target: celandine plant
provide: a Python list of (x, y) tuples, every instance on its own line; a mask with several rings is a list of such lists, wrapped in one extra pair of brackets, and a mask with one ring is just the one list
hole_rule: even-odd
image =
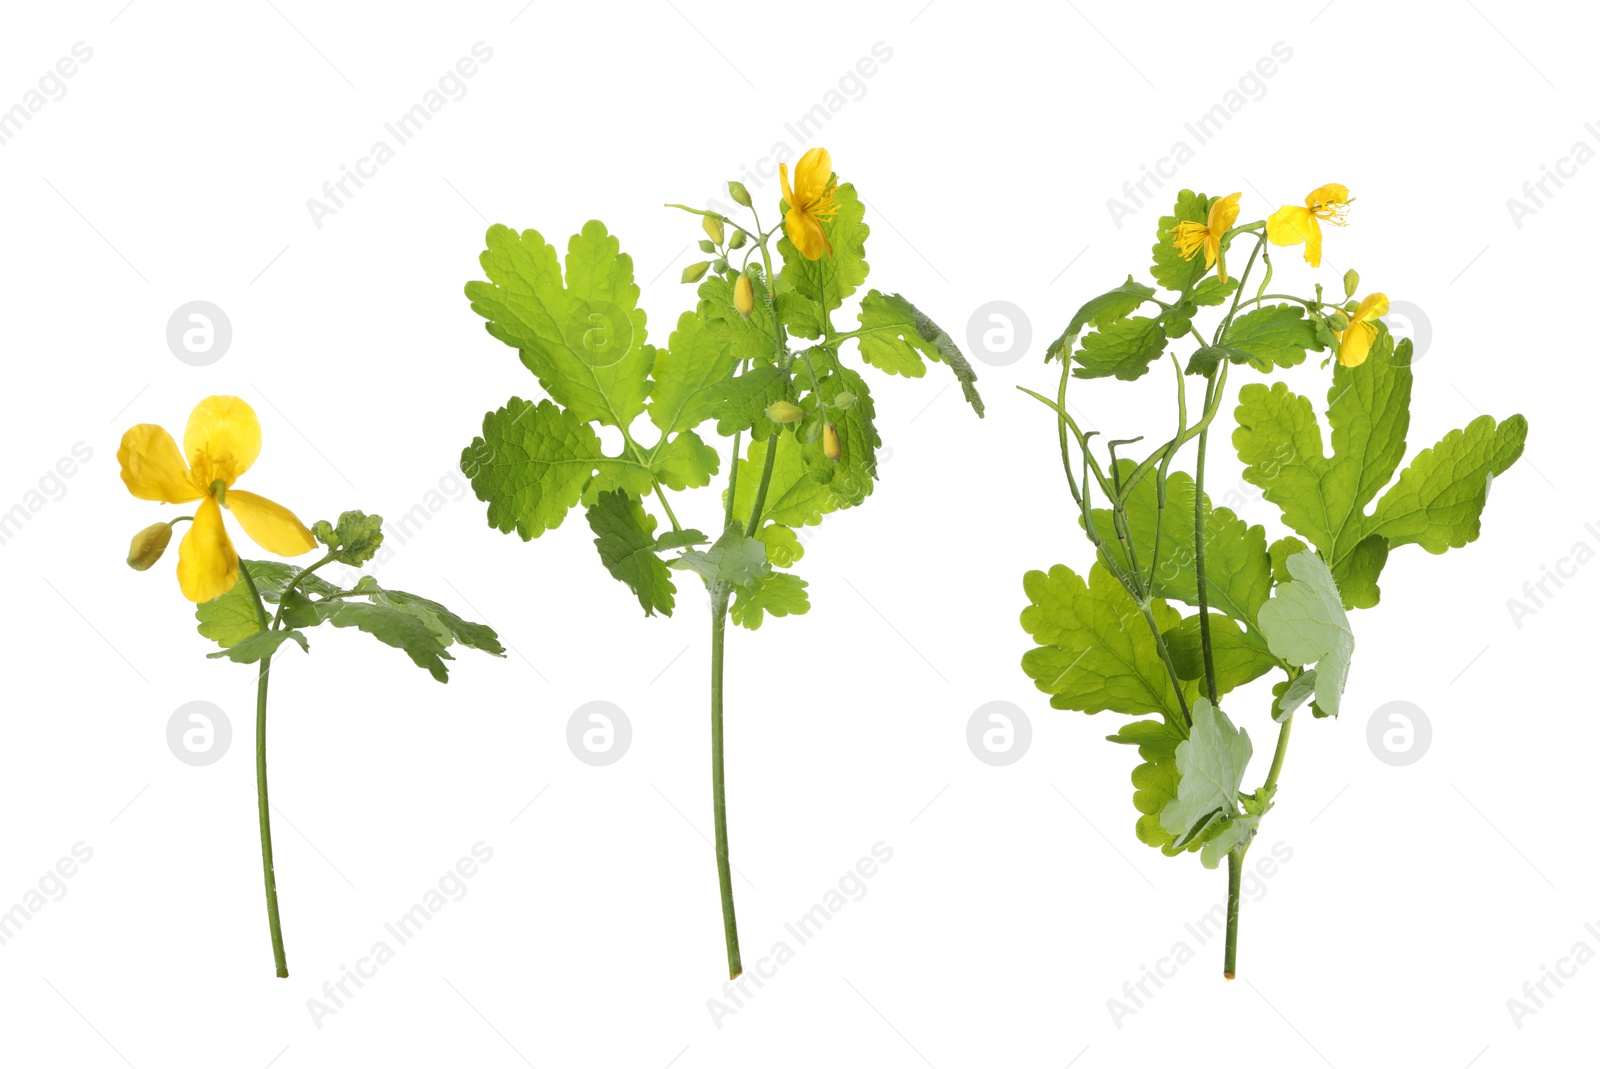
[[(1229, 863), (1224, 977), (1235, 974), (1240, 883), (1244, 857), (1276, 795), (1294, 717), (1307, 702), (1314, 717), (1336, 716), (1355, 644), (1346, 610), (1378, 605), (1380, 574), (1393, 550), (1411, 543), (1435, 555), (1475, 540), (1491, 482), (1521, 455), (1528, 424), (1521, 416), (1477, 419), (1420, 452), (1394, 477), (1405, 455), (1413, 379), (1410, 339), (1395, 343), (1381, 317), (1389, 308), (1382, 292), (1356, 299), (1359, 276), (1346, 272), (1340, 300), (1268, 291), (1272, 273), (1268, 244), (1305, 246), (1305, 260), (1320, 267), (1323, 222), (1341, 225), (1350, 199), (1344, 186), (1327, 185), (1264, 220), (1236, 226), (1240, 193), (1216, 199), (1184, 190), (1172, 216), (1160, 219), (1151, 273), (1162, 292), (1132, 279), (1084, 304), (1046, 355), (1062, 365), (1055, 398), (1033, 394), (1055, 411), (1066, 478), (1096, 558), (1085, 579), (1064, 565), (1026, 573), (1023, 626), (1039, 645), (1023, 657), (1023, 668), (1057, 708), (1135, 715), (1108, 739), (1137, 748), (1140, 762), (1132, 773), (1137, 838), (1169, 855), (1198, 851), (1206, 868)], [(1230, 366), (1270, 375), (1326, 350), (1338, 358), (1326, 396), (1331, 455), (1311, 400), (1281, 383), (1248, 382), (1239, 390), (1232, 440), (1248, 480), (1279, 508), (1291, 534), (1269, 543), (1266, 531), (1209, 502), (1204, 492), (1207, 436), (1224, 400)], [(1138, 380), (1175, 344), (1194, 343), (1186, 363), (1170, 358), (1176, 381), (1176, 426), (1170, 438), (1140, 461), (1118, 456), (1141, 438), (1106, 441), (1103, 462), (1069, 411), (1067, 392), (1072, 377)], [(1252, 793), (1242, 790), (1253, 743), (1221, 708), (1233, 689), (1278, 671), (1267, 713), (1278, 728), (1277, 742), (1265, 780)], [(1249, 243), (1244, 272), (1235, 280), (1226, 270), (1230, 247)], [(1207, 307), (1222, 310), (1208, 338), (1194, 322)], [(1193, 441), (1193, 475), (1174, 467)], [(1191, 405), (1190, 376), (1204, 396)], [(1253, 296), (1244, 292), (1260, 266)]]
[[(163, 556), (178, 522), (191, 523), (179, 547), (177, 575), (182, 594), (195, 603), (199, 633), (224, 648), (207, 656), (258, 665), (255, 751), (259, 829), (270, 932), (277, 977), (288, 977), (272, 854), (266, 760), (266, 711), (272, 657), (286, 641), (309, 651), (306, 631), (320, 624), (354, 628), (402, 651), (440, 682), (447, 682), (448, 647), (455, 643), (501, 656), (504, 652), (492, 628), (464, 620), (435, 601), (382, 587), (369, 575), (345, 590), (315, 573), (332, 563), (358, 568), (374, 557), (383, 539), (381, 516), (345, 511), (335, 525), (321, 520), (308, 529), (292, 512), (277, 503), (234, 487), (261, 452), (261, 428), (253, 409), (238, 397), (212, 396), (197, 404), (185, 429), (182, 453), (171, 435), (157, 424), (139, 424), (125, 432), (118, 453), (122, 479), (134, 497), (169, 504), (199, 503), (193, 514), (154, 524), (133, 537), (127, 564), (143, 572)], [(255, 543), (279, 556), (299, 556), (321, 547), (324, 555), (304, 569), (276, 561), (241, 561), (222, 520), (226, 508)]]
[[(664, 349), (648, 345), (632, 261), (601, 222), (590, 221), (568, 241), (564, 278), (556, 249), (540, 233), (492, 226), (480, 261), (489, 281), (468, 282), (466, 293), (490, 334), (513, 347), (549, 397), (536, 403), (516, 397), (484, 417), (482, 434), (463, 452), (462, 465), (495, 528), (531, 539), (561, 524), (571, 508), (582, 503), (603, 567), (632, 591), (646, 615), (673, 613), (676, 570), (698, 574), (709, 594), (711, 618), (710, 703), (715, 844), (730, 977), (741, 973), (729, 858), (723, 763), (723, 677), (727, 620), (754, 630), (767, 618), (807, 612), (806, 583), (787, 569), (803, 556), (797, 529), (866, 500), (877, 475), (875, 409), (865, 380), (842, 359), (845, 343), (855, 341), (863, 361), (889, 374), (921, 377), (925, 358), (949, 364), (981, 416), (974, 372), (948, 335), (903, 297), (870, 290), (861, 298), (855, 327), (836, 326), (835, 316), (866, 278), (864, 208), (852, 186), (837, 184), (827, 151), (812, 148), (796, 165), (793, 186), (783, 165), (780, 221), (765, 229), (743, 185), (729, 183), (730, 197), (749, 211), (749, 222), (673, 204), (702, 218), (705, 260), (684, 271), (683, 283), (699, 283), (697, 307), (680, 315)], [(722, 504), (703, 532), (680, 524), (667, 494), (708, 486), (719, 472), (720, 454), (698, 432), (711, 422), (731, 442)], [(621, 452), (604, 453), (595, 423), (621, 432)]]

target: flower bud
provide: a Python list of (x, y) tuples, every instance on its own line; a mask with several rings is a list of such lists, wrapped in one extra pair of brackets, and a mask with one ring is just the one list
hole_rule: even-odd
[(847, 391), (842, 391), (836, 394), (831, 403), (834, 408), (843, 411), (848, 410), (854, 407), (858, 400), (857, 396)]
[(138, 571), (147, 570), (161, 558), (172, 537), (172, 527), (170, 523), (163, 522), (152, 525), (138, 532), (131, 541), (126, 564)]
[(767, 407), (766, 412), (767, 417), (775, 423), (786, 424), (798, 422), (804, 417), (805, 413), (801, 407), (791, 402), (785, 401), (777, 401)]
[(726, 259), (719, 257), (712, 263), (712, 269), (721, 274), (727, 274), (729, 270), (729, 265)]
[(735, 202), (745, 207), (752, 207), (751, 197), (743, 183), (736, 181), (729, 181), (728, 188), (730, 195)]
[(1344, 295), (1348, 298), (1353, 297), (1359, 284), (1359, 273), (1354, 269), (1348, 269), (1343, 277)]
[(1328, 322), (1331, 329), (1335, 331), (1341, 332), (1348, 329), (1349, 323), (1348, 317), (1342, 312), (1337, 311), (1328, 316)]
[(823, 432), (823, 447), (824, 455), (830, 460), (835, 461), (839, 460), (842, 454), (841, 442), (835, 424), (831, 422), (825, 425)]
[(712, 242), (718, 245), (722, 243), (724, 236), (724, 227), (721, 220), (710, 216), (702, 216), (702, 222), (703, 228)]
[(734, 287), (733, 301), (736, 309), (742, 317), (748, 319), (752, 313), (755, 306), (753, 286), (748, 275), (741, 273), (738, 277)]
[(684, 268), (681, 277), (681, 283), (692, 283), (697, 282), (704, 276), (711, 265), (710, 261), (702, 261)]
[(742, 229), (737, 229), (728, 242), (728, 249), (735, 250), (744, 246), (749, 236), (747, 232)]

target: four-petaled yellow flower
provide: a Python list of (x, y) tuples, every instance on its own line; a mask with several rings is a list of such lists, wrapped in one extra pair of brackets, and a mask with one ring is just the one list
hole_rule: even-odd
[(1389, 302), (1384, 293), (1372, 293), (1362, 300), (1355, 312), (1349, 315), (1349, 326), (1339, 334), (1340, 345), (1338, 352), (1339, 364), (1348, 367), (1354, 367), (1364, 363), (1377, 334), (1376, 321), (1389, 313)]
[(1226, 283), (1228, 278), (1221, 254), (1221, 239), (1238, 218), (1241, 192), (1216, 199), (1211, 205), (1206, 223), (1188, 221), (1180, 222), (1173, 230), (1173, 243), (1186, 259), (1192, 259), (1199, 250), (1204, 249), (1206, 268), (1217, 265), (1220, 281)]
[(789, 207), (784, 220), (786, 235), (807, 260), (818, 260), (825, 251), (831, 256), (833, 250), (821, 225), (839, 211), (834, 196), (835, 185), (832, 175), (831, 156), (821, 147), (806, 151), (795, 167), (794, 184), (791, 188), (787, 165), (780, 162), (780, 176), (784, 198)]
[(1331, 183), (1318, 187), (1305, 197), (1305, 206), (1284, 205), (1267, 219), (1267, 237), (1273, 244), (1287, 246), (1306, 243), (1304, 258), (1313, 267), (1320, 267), (1322, 236), (1320, 219), (1339, 226), (1345, 225), (1344, 218), (1351, 200), (1347, 187), (1336, 183)]
[(124, 482), (135, 498), (178, 504), (200, 500), (191, 528), (181, 542), (177, 570), (181, 592), (192, 602), (206, 602), (228, 592), (238, 580), (239, 560), (223, 521), (220, 507), (227, 506), (253, 541), (280, 556), (296, 556), (312, 550), (317, 544), (312, 534), (292, 512), (265, 498), (232, 488), (233, 483), (253, 464), (261, 449), (261, 426), (252, 408), (239, 397), (215, 396), (203, 400), (194, 408), (185, 430), (183, 455), (169, 432), (154, 424), (140, 424), (126, 431), (117, 454)]

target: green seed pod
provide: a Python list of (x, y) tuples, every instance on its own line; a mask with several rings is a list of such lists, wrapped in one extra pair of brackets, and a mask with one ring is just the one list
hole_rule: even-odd
[(778, 424), (788, 424), (798, 422), (804, 418), (805, 412), (800, 406), (788, 401), (777, 401), (767, 407), (766, 414), (770, 420)]
[(745, 207), (752, 207), (751, 197), (743, 183), (736, 181), (729, 181), (728, 188), (730, 195), (735, 202)]
[(711, 266), (711, 261), (702, 261), (690, 265), (683, 270), (681, 277), (681, 283), (694, 283), (700, 280)]
[(161, 522), (152, 525), (138, 532), (131, 541), (126, 563), (135, 570), (144, 571), (160, 560), (172, 537), (171, 523)]

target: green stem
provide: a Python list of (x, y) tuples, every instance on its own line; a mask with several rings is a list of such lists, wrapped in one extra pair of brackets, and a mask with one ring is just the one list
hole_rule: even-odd
[[(1206, 690), (1210, 701), (1214, 707), (1218, 700), (1209, 618), (1204, 553), (1205, 536), (1204, 509), (1204, 479), (1205, 459), (1208, 431), (1203, 428), (1198, 437), (1196, 459), (1194, 537), (1199, 626)], [(1208, 381), (1208, 391), (1215, 388), (1215, 371)], [(1208, 395), (1208, 407), (1211, 399)]]
[[(270, 934), (277, 976), (286, 979), (288, 975), (278, 902), (272, 852), (266, 757), (266, 718), (271, 656), (261, 659), (258, 674), (256, 713), (256, 762), (258, 817)], [(240, 571), (252, 595), (259, 624), (266, 630), (267, 619), (259, 593), (247, 566), (240, 561)]]
[(1238, 923), (1241, 882), (1244, 853), (1244, 847), (1238, 847), (1228, 854), (1228, 890), (1225, 947), (1224, 978), (1231, 981), (1236, 974)]
[(723, 714), (723, 678), (727, 601), (727, 591), (719, 586), (713, 593), (712, 621), (711, 692), (712, 771), (715, 839), (719, 884), (730, 978), (735, 980), (742, 972), (731, 877), (725, 798)]

